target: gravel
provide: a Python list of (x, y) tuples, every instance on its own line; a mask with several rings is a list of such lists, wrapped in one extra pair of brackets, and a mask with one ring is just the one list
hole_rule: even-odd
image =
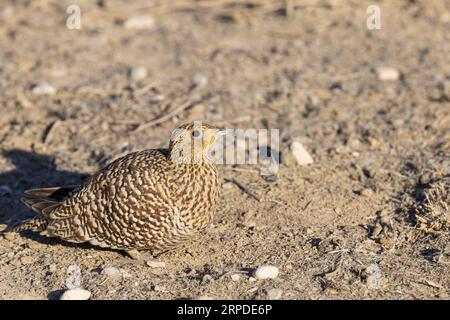
[(265, 279), (273, 279), (277, 278), (279, 273), (279, 269), (275, 266), (271, 265), (263, 265), (259, 267), (254, 271), (254, 276), (255, 278), (260, 280)]
[(281, 298), (282, 297), (283, 291), (282, 290), (277, 288), (272, 288), (274, 289), (270, 289), (266, 290), (267, 298), (270, 300), (277, 300)]
[(65, 291), (60, 298), (60, 300), (89, 300), (89, 299), (91, 296), (91, 292), (87, 290), (80, 288), (73, 288), (75, 289), (70, 289)]
[(32, 93), (36, 95), (52, 95), (56, 93), (56, 89), (50, 84), (46, 82), (41, 82), (43, 83), (39, 83), (32, 87)]
[(393, 81), (398, 80), (400, 76), (400, 72), (396, 69), (391, 67), (378, 67), (376, 70), (377, 75), (380, 80), (383, 81)]

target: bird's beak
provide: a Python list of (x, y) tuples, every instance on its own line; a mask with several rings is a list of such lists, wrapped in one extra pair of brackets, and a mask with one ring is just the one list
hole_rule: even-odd
[(217, 135), (219, 136), (223, 136), (227, 134), (227, 129), (218, 129), (216, 132)]

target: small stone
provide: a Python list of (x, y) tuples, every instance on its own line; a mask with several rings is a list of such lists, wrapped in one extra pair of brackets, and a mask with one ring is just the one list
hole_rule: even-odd
[(48, 271), (52, 273), (55, 273), (57, 270), (57, 266), (55, 264), (52, 264), (48, 265)]
[(326, 296), (334, 296), (339, 293), (338, 292), (336, 289), (329, 287), (328, 287), (324, 289), (323, 292)]
[(207, 284), (213, 282), (214, 280), (212, 276), (207, 274), (203, 276), (202, 281), (201, 283), (203, 284)]
[(240, 275), (238, 274), (233, 274), (230, 276), (231, 280), (236, 282), (240, 280)]
[(361, 190), (360, 194), (363, 196), (367, 197), (371, 197), (375, 194), (374, 193), (371, 189), (364, 189), (362, 190)]
[(152, 103), (158, 103), (165, 100), (166, 98), (167, 97), (161, 94), (156, 94), (154, 95), (149, 98), (149, 102)]
[(421, 185), (426, 185), (430, 183), (432, 179), (432, 174), (429, 172), (425, 172), (427, 173), (423, 173), (419, 178), (419, 181)]
[(165, 291), (165, 288), (159, 285), (155, 285), (153, 288), (153, 290), (157, 292), (161, 292)]
[(166, 266), (165, 262), (154, 259), (155, 260), (148, 260), (146, 261), (146, 265), (152, 268), (164, 268)]
[(283, 291), (280, 289), (275, 288), (273, 289), (266, 290), (267, 298), (270, 300), (279, 300), (281, 298)]
[(125, 21), (123, 25), (124, 25), (125, 29), (150, 29), (154, 27), (155, 25), (155, 21), (153, 17), (148, 15), (143, 15), (141, 16), (134, 16), (129, 18)]
[(129, 273), (122, 269), (114, 267), (105, 267), (101, 272), (102, 275), (104, 275), (108, 276), (112, 278), (128, 278), (132, 276)]
[(379, 79), (383, 81), (393, 81), (398, 80), (400, 76), (400, 72), (396, 69), (391, 67), (379, 67), (375, 69)]
[(296, 161), (298, 165), (305, 165), (313, 163), (313, 160), (311, 156), (301, 143), (297, 141), (294, 141), (291, 145), (290, 150)]
[(257, 280), (257, 279), (253, 277), (249, 277), (248, 281), (251, 282), (256, 282)]
[(36, 260), (37, 259), (31, 256), (25, 256), (21, 258), (20, 257), (20, 262), (24, 265), (28, 265), (33, 264)]
[(146, 68), (142, 66), (138, 66), (140, 67), (133, 67), (130, 72), (130, 78), (135, 81), (137, 81), (145, 79), (147, 77), (148, 73)]
[(202, 74), (198, 73), (200, 74), (196, 74), (193, 78), (194, 87), (199, 88), (206, 86), (208, 82), (208, 77), (206, 75)]
[(245, 221), (245, 226), (250, 229), (254, 229), (256, 226), (256, 222), (254, 220), (250, 220), (246, 222)]
[(3, 235), (6, 240), (11, 241), (15, 240), (16, 236), (16, 233), (14, 232), (8, 232)]
[(60, 298), (60, 300), (89, 300), (90, 296), (91, 296), (91, 292), (87, 290), (80, 288), (73, 288), (75, 289), (70, 289), (65, 291)]
[(368, 266), (365, 271), (367, 276), (366, 281), (368, 289), (380, 289), (381, 285), (382, 272), (381, 271), (378, 265), (374, 263)]
[(247, 290), (247, 293), (251, 293), (255, 292), (260, 288), (256, 286), (257, 287), (250, 288), (252, 289)]
[(257, 279), (273, 279), (277, 278), (279, 273), (279, 269), (275, 266), (271, 265), (262, 265), (256, 269), (254, 273), (254, 277)]
[(222, 188), (225, 190), (229, 190), (234, 188), (235, 186), (235, 184), (231, 182), (226, 182), (222, 184)]
[(80, 287), (81, 285), (82, 279), (82, 275), (81, 268), (77, 265), (69, 265), (66, 271), (67, 277), (65, 283), (66, 281), (66, 287), (69, 289), (75, 289)]
[(43, 83), (36, 84), (32, 89), (32, 93), (38, 95), (52, 95), (56, 93), (56, 89), (53, 86), (46, 82), (41, 82)]
[(0, 232), (1, 232), (7, 229), (7, 225), (5, 224), (0, 224)]

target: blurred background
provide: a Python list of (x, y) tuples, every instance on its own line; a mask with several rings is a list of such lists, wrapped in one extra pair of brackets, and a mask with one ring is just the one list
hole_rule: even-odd
[[(221, 209), (213, 227), (199, 240), (202, 245), (188, 246), (163, 257), (168, 267), (153, 274), (131, 266), (132, 281), (99, 283), (103, 275), (91, 270), (113, 263), (120, 253), (67, 245), (35, 236), (0, 239), (0, 298), (48, 298), (63, 286), (66, 266), (78, 263), (85, 272), (85, 285), (96, 298), (130, 299), (195, 297), (263, 299), (268, 298), (449, 298), (449, 241), (450, 57), (450, 2), (445, 0), (420, 1), (273, 0), (99, 1), (1, 0), (0, 13), (0, 225), (6, 226), (32, 215), (19, 201), (25, 188), (77, 183), (115, 158), (132, 151), (167, 146), (171, 130), (186, 121), (201, 120), (229, 128), (280, 128), (282, 163), (277, 177), (264, 179), (255, 166), (220, 166), (224, 179)], [(282, 276), (274, 282), (254, 283), (245, 271), (266, 262), (278, 265)], [(366, 286), (374, 263), (383, 273), (382, 287), (372, 290)], [(301, 145), (314, 162), (302, 166), (296, 145)], [(380, 28), (372, 28), (375, 19), (372, 5), (379, 9)], [(258, 197), (251, 197), (232, 181), (239, 181)], [(205, 285), (202, 280), (206, 274), (215, 280)], [(229, 274), (239, 274), (240, 280), (230, 280)]]

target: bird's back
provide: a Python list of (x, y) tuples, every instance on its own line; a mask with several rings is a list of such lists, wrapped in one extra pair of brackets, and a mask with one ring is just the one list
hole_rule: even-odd
[[(43, 204), (34, 210), (43, 214), (39, 218), (46, 222), (44, 233), (73, 242), (87, 242), (104, 247), (120, 249), (147, 249), (162, 250), (176, 245), (182, 240), (191, 236), (209, 224), (215, 211), (219, 196), (219, 182), (215, 166), (209, 163), (195, 164), (177, 164), (170, 161), (169, 149), (158, 149), (132, 153), (113, 162), (95, 174), (81, 187), (74, 189), (64, 198), (57, 201), (50, 196), (44, 198), (48, 203), (48, 207)], [(35, 200), (38, 195), (31, 195)]]

